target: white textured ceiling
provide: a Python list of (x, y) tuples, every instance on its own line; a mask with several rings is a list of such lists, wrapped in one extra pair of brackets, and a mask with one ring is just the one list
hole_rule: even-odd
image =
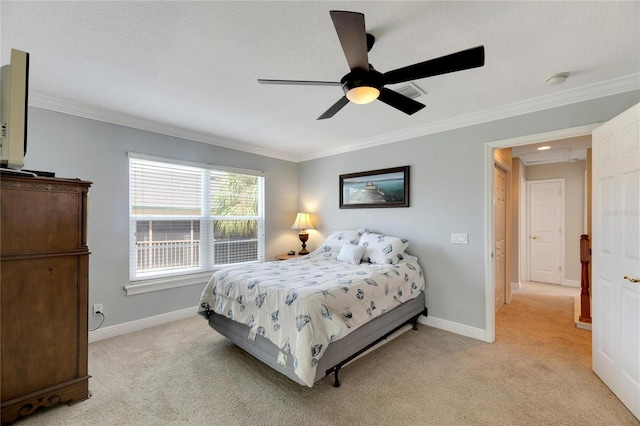
[[(297, 161), (401, 139), (640, 88), (640, 2), (517, 2), (360, 2), (177, 2), (155, 1), (133, 2), (31, 2), (0, 1), (1, 64), (8, 63), (10, 47), (31, 53), (30, 104), (84, 116), (290, 160)], [(428, 106), (410, 117), (380, 102), (364, 105), (349, 104), (330, 120), (315, 119), (342, 96), (341, 87), (259, 85), (257, 78), (338, 81), (349, 70), (328, 12), (333, 9), (364, 12), (368, 31), (377, 38), (368, 60), (382, 72), (484, 44), (487, 57), (485, 67), (413, 81), (426, 95), (416, 99)], [(545, 86), (546, 77), (559, 72), (571, 73), (566, 83), (555, 86)]]

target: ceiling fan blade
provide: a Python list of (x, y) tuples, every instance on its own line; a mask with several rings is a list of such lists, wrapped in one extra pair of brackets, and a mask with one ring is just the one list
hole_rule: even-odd
[(425, 107), (425, 105), (399, 93), (394, 91), (387, 88), (382, 88), (380, 95), (377, 99), (409, 115), (411, 115)]
[(364, 14), (356, 12), (340, 11), (330, 11), (330, 15), (333, 22), (348, 64), (351, 70), (358, 69), (369, 70), (367, 40), (365, 25)]
[(383, 78), (385, 84), (399, 83), (463, 70), (483, 66), (485, 57), (484, 54), (484, 46), (480, 46), (469, 49), (426, 61), (384, 73)]
[(318, 116), (317, 120), (327, 119), (332, 117), (339, 111), (347, 104), (349, 103), (349, 100), (345, 97), (347, 96), (344, 96), (339, 100), (326, 111), (319, 117)]
[(256, 80), (261, 84), (268, 84), (291, 85), (306, 85), (329, 86), (339, 86), (342, 84), (339, 82), (317, 81), (290, 80), (285, 80), (263, 79)]

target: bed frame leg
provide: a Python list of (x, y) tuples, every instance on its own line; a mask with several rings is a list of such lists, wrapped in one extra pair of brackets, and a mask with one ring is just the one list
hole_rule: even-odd
[(425, 307), (424, 311), (420, 314), (417, 315), (410, 320), (412, 324), (412, 328), (413, 330), (417, 330), (418, 329), (417, 326), (418, 320), (421, 315), (427, 316), (428, 314), (427, 308)]
[(340, 383), (339, 380), (338, 375), (340, 368), (340, 366), (338, 366), (334, 368), (334, 387), (340, 387)]
[(421, 314), (414, 317), (410, 320), (412, 325), (412, 329), (414, 330), (418, 330), (417, 323), (418, 323), (418, 319)]

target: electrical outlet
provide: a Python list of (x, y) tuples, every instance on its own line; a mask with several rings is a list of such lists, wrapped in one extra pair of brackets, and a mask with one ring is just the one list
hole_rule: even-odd
[(103, 314), (103, 306), (100, 302), (100, 304), (94, 304), (93, 307), (93, 315), (96, 316), (100, 314)]

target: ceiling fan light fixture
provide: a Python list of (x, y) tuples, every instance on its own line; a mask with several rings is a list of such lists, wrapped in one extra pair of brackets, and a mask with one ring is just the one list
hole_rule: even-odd
[(351, 102), (358, 104), (367, 104), (373, 102), (380, 96), (383, 84), (382, 75), (370, 66), (369, 70), (355, 69), (346, 75), (341, 80), (342, 88), (347, 99)]
[(346, 92), (346, 96), (349, 101), (358, 104), (367, 104), (372, 102), (378, 98), (380, 94), (380, 90), (378, 88), (370, 86), (358, 86), (350, 89)]

